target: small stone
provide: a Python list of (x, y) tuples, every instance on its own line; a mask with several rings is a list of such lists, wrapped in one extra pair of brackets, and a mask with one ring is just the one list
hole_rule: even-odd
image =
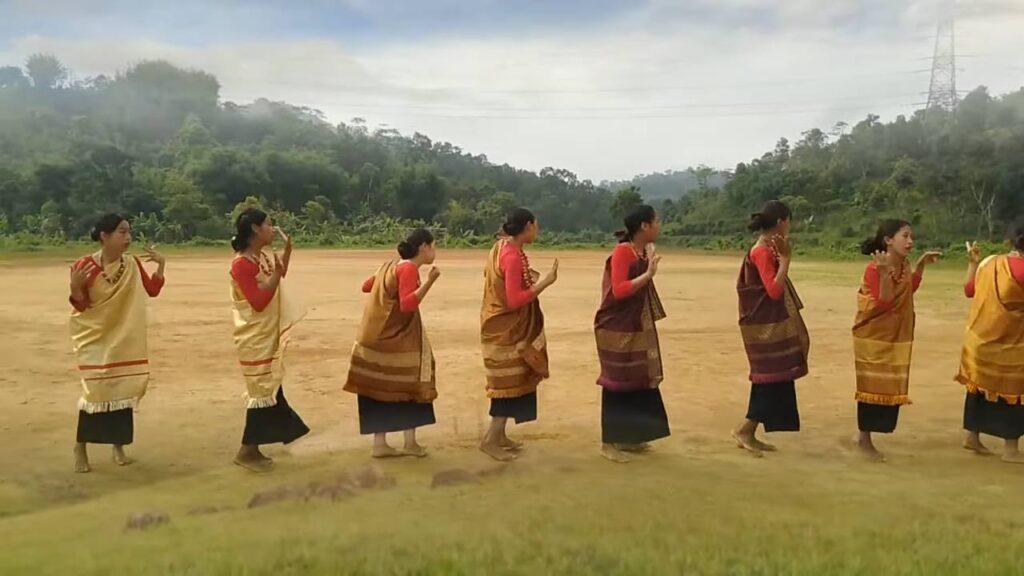
[(351, 486), (348, 482), (338, 482), (323, 484), (311, 484), (308, 489), (307, 494), (307, 499), (324, 499), (332, 501), (338, 501), (353, 496), (355, 493)]
[(282, 486), (275, 489), (257, 493), (253, 495), (248, 504), (247, 507), (251, 509), (294, 499), (305, 498), (305, 489), (298, 489), (287, 486)]
[(446, 486), (453, 486), (471, 484), (480, 484), (480, 478), (471, 472), (463, 469), (450, 469), (437, 472), (433, 477), (431, 488)]
[(355, 481), (358, 487), (363, 489), (382, 488), (390, 488), (396, 485), (395, 477), (384, 474), (378, 466), (372, 465), (363, 468), (355, 474)]
[(158, 512), (144, 512), (130, 515), (126, 524), (126, 529), (131, 530), (145, 530), (168, 522), (169, 518), (166, 513)]

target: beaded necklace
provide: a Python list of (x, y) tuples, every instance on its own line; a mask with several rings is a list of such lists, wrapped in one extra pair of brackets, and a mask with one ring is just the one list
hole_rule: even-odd
[(647, 262), (647, 252), (646, 245), (642, 251), (637, 251), (635, 246), (631, 241), (629, 244), (631, 249), (636, 257), (640, 262)]
[(773, 234), (766, 236), (762, 236), (763, 244), (768, 247), (773, 256), (776, 261), (780, 260), (780, 256), (778, 251), (776, 247), (776, 240), (785, 240), (785, 237), (780, 235)]
[(889, 273), (891, 278), (896, 285), (902, 283), (906, 275), (906, 260), (904, 259), (900, 264), (899, 268), (899, 272), (898, 276), (892, 269)]
[[(119, 267), (112, 277), (107, 275), (101, 264), (101, 274), (108, 283), (112, 285), (116, 285), (124, 274), (126, 269), (126, 264), (123, 254), (119, 259)], [(102, 262), (102, 254), (100, 257), (100, 262)]]
[(526, 289), (531, 288), (534, 284), (534, 280), (532, 275), (530, 272), (530, 267), (528, 258), (523, 250), (519, 248), (519, 255), (521, 262), (521, 272), (523, 280), (523, 284)]

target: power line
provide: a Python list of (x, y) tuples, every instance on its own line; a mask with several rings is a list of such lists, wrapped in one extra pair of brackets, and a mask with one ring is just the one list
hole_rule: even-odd
[[(698, 118), (741, 117), (765, 117), (785, 115), (799, 115), (817, 112), (827, 112), (863, 110), (873, 110), (881, 107), (873, 104), (865, 104), (860, 106), (838, 107), (827, 106), (823, 107), (804, 107), (787, 109), (728, 112), (705, 112), (690, 114), (641, 114), (619, 115), (496, 115), (472, 114), (430, 114), (414, 112), (408, 113), (399, 112), (394, 116), (425, 118), (477, 120), (593, 120), (668, 119)], [(913, 103), (901, 102), (888, 105), (895, 108), (906, 108), (914, 105)]]
[[(582, 94), (615, 93), (669, 92), (678, 91), (706, 91), (721, 88), (749, 88), (758, 86), (789, 85), (807, 83), (846, 82), (850, 79), (901, 76), (927, 73), (931, 69), (906, 70), (864, 74), (839, 77), (804, 77), (748, 82), (717, 84), (687, 84), (681, 85), (566, 88), (481, 88), (470, 86), (454, 86), (408, 87), (383, 84), (373, 85), (350, 85), (334, 82), (302, 80), (301, 84), (311, 87), (321, 87), (341, 92), (371, 93), (376, 94), (388, 92), (425, 93), (467, 93), (476, 95), (523, 94)], [(296, 82), (292, 80), (277, 80), (260, 78), (260, 82), (264, 84), (294, 86)]]
[[(368, 109), (403, 110), (408, 109), (434, 111), (450, 111), (471, 110), (476, 112), (641, 112), (688, 109), (749, 108), (772, 106), (789, 106), (803, 104), (821, 104), (821, 99), (813, 100), (795, 100), (752, 102), (736, 102), (714, 103), (692, 102), (668, 105), (587, 107), (489, 106), (409, 104), (385, 104), (354, 102), (334, 102), (334, 106)], [(879, 96), (879, 100), (897, 100), (901, 101), (922, 94), (917, 92), (886, 96)], [(863, 101), (863, 96), (835, 98), (831, 101)]]

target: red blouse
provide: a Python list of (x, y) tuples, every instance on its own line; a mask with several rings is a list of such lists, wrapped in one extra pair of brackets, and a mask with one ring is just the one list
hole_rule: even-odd
[(767, 246), (755, 246), (750, 253), (750, 258), (757, 268), (763, 284), (769, 297), (773, 300), (777, 300), (781, 299), (783, 295), (784, 285), (776, 283), (776, 276), (778, 272), (778, 261), (771, 249)]
[[(85, 311), (91, 304), (89, 297), (88, 290), (93, 284), (102, 271), (100, 264), (91, 256), (86, 256), (79, 259), (72, 267), (77, 270), (80, 269), (91, 261), (97, 267), (89, 277), (84, 288), (84, 299), (80, 301), (76, 300), (72, 297), (69, 297), (70, 304), (79, 312)], [(138, 258), (134, 257), (137, 262), (144, 288), (150, 297), (155, 297), (159, 295), (165, 283), (165, 278), (161, 276), (157, 278), (151, 277), (147, 272)]]
[[(1010, 257), (1008, 260), (1012, 276), (1020, 284), (1024, 285), (1024, 258), (1014, 257)], [(975, 295), (975, 278), (971, 278), (969, 282), (965, 286), (965, 296), (972, 299)]]
[(253, 309), (258, 312), (263, 311), (273, 298), (276, 289), (261, 289), (257, 278), (260, 271), (260, 265), (245, 257), (239, 256), (232, 262), (231, 273), (232, 277), (238, 285), (242, 293)]
[(499, 264), (504, 276), (506, 295), (506, 304), (510, 310), (517, 309), (533, 301), (537, 297), (532, 291), (525, 287), (523, 276), (522, 251), (509, 241), (502, 249), (499, 260)]
[[(399, 297), (399, 309), (403, 312), (410, 312), (415, 311), (420, 303), (416, 295), (416, 291), (420, 286), (420, 281), (418, 267), (409, 261), (404, 261), (399, 264), (396, 269), (396, 276), (398, 285)], [(362, 286), (362, 292), (369, 293), (372, 289), (376, 277), (370, 276), (364, 282)]]
[[(871, 291), (871, 297), (878, 302), (881, 308), (886, 308), (893, 303), (889, 301), (885, 301), (880, 298), (880, 284), (879, 273), (875, 262), (870, 262), (867, 266), (864, 275), (864, 281), (869, 287)], [(915, 294), (922, 283), (922, 275), (915, 272), (912, 277), (912, 289)]]
[(639, 259), (628, 242), (622, 242), (617, 245), (613, 251), (611, 257), (611, 278), (612, 294), (615, 299), (619, 300), (630, 297), (636, 291), (629, 276), (630, 266)]

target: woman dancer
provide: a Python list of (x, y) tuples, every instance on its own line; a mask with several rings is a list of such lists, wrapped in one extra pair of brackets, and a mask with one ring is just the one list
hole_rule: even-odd
[(654, 243), (660, 233), (660, 221), (652, 206), (641, 205), (624, 218), (625, 229), (616, 233), (619, 243), (605, 263), (602, 285), (602, 301), (593, 321), (601, 369), (597, 384), (602, 387), (602, 456), (614, 462), (622, 463), (630, 461), (629, 453), (643, 453), (649, 448), (648, 442), (669, 436), (669, 424), (659, 386), (663, 379), (662, 361), (655, 322), (666, 317), (653, 282), (661, 257), (654, 254)]
[(1024, 407), (1020, 404), (1024, 391), (1024, 254), (1024, 220), (1011, 227), (1009, 233), (1010, 249), (1008, 253), (989, 257), (980, 263), (980, 251), (975, 243), (968, 244), (970, 259), (965, 293), (973, 302), (965, 333), (959, 372), (956, 378), (966, 389), (963, 427), (969, 433), (963, 447), (983, 455), (992, 454), (980, 441), (981, 432), (1004, 439), (1002, 460), (1011, 463), (1024, 463), (1024, 457), (1018, 449), (1019, 438), (1024, 434)]
[[(358, 395), (360, 434), (374, 434), (372, 457), (379, 458), (409, 455), (420, 457), (428, 455), (426, 450), (416, 441), (416, 428), (436, 423), (432, 401), (437, 397), (434, 357), (418, 309), (441, 272), (431, 265), (426, 283), (420, 285), (419, 267), (433, 264), (436, 254), (433, 235), (427, 229), (416, 229), (397, 248), (401, 260), (385, 262), (363, 285), (362, 290), (370, 295), (365, 307), (356, 342), (353, 347), (345, 390)], [(386, 433), (398, 431), (404, 432), (404, 447), (400, 452), (387, 444)]]
[(542, 278), (531, 269), (523, 247), (536, 239), (539, 229), (537, 219), (529, 210), (518, 208), (509, 213), (501, 231), (501, 236), (491, 249), (485, 268), (484, 294), (481, 312), (481, 340), (487, 384), (487, 395), (491, 400), (490, 414), (492, 420), (480, 446), (482, 451), (495, 459), (503, 461), (512, 460), (522, 444), (509, 439), (505, 432), (508, 419), (513, 419), (517, 424), (535, 420), (537, 416), (537, 388), (541, 380), (548, 377), (548, 360), (542, 313), (537, 297), (557, 280), (558, 262), (556, 258), (549, 273)]
[[(297, 413), (290, 407), (284, 395), (282, 385), (285, 371), (283, 359), (291, 329), (304, 315), (304, 311), (297, 309), (285, 295), (282, 280), (288, 273), (292, 251), (292, 240), (282, 231), (274, 227), (271, 218), (261, 210), (249, 207), (239, 215), (236, 221), (236, 235), (231, 239), (235, 255), (230, 272), (234, 322), (234, 339), (247, 389), (246, 395), (247, 413), (241, 446), (234, 460), (236, 464), (255, 472), (271, 470), (273, 462), (259, 450), (259, 445), (277, 443), (289, 444), (310, 431)], [(280, 258), (273, 250), (268, 256), (266, 249), (272, 246), (275, 233), (280, 235), (285, 244), (283, 254)]]
[(873, 445), (872, 433), (891, 433), (895, 430), (901, 405), (910, 404), (908, 390), (915, 321), (914, 294), (921, 284), (925, 267), (939, 259), (940, 252), (925, 252), (911, 270), (908, 256), (915, 245), (910, 224), (903, 220), (883, 220), (874, 236), (861, 244), (861, 252), (873, 258), (867, 266), (858, 295), (858, 309), (853, 328), (858, 410), (859, 448), (864, 455), (875, 461), (885, 461), (884, 455)]
[(90, 237), (101, 245), (98, 251), (77, 261), (70, 271), (70, 302), (73, 307), (70, 321), (71, 337), (78, 364), (83, 393), (78, 403), (79, 413), (76, 444), (74, 450), (76, 472), (91, 472), (86, 447), (88, 443), (112, 445), (114, 462), (123, 466), (133, 461), (124, 454), (124, 446), (132, 443), (134, 429), (133, 410), (146, 391), (150, 375), (147, 336), (147, 297), (157, 297), (164, 284), (165, 259), (151, 247), (146, 247), (147, 261), (157, 263), (157, 270), (150, 276), (137, 257), (126, 255), (132, 241), (130, 223), (120, 214), (106, 214), (96, 221)]
[(791, 212), (787, 205), (777, 199), (766, 203), (760, 212), (753, 214), (748, 229), (759, 234), (758, 240), (744, 259), (737, 284), (740, 315), (739, 323), (750, 368), (749, 378), (751, 385), (746, 419), (733, 434), (738, 446), (760, 456), (763, 451), (776, 451), (775, 447), (756, 438), (755, 434), (760, 424), (766, 432), (785, 431), (800, 431), (800, 421), (794, 381), (808, 374), (809, 335), (801, 315), (802, 304), (789, 277), (791, 254), (789, 239)]

